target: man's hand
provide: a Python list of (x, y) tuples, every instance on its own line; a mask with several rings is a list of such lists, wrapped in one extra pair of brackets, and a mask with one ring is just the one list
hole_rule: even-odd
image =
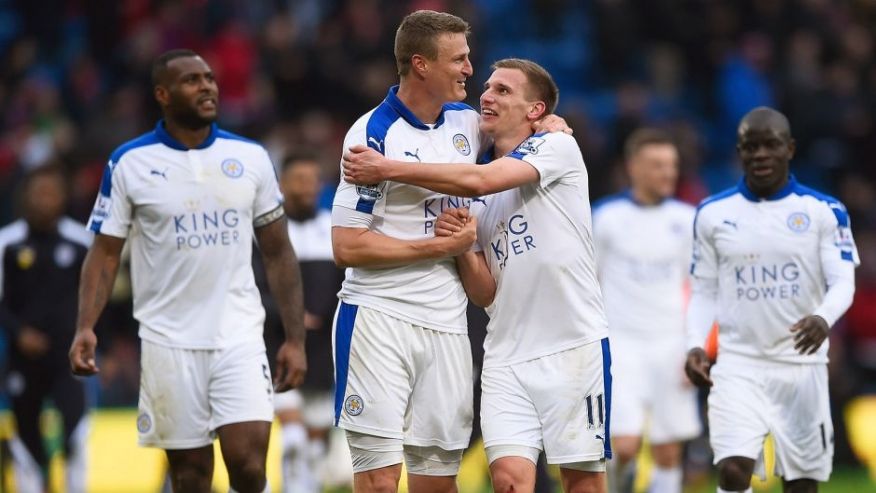
[(470, 216), (466, 221), (465, 225), (457, 232), (452, 232), (450, 236), (441, 237), (449, 242), (449, 248), (448, 255), (455, 257), (469, 250), (476, 240), (477, 220), (476, 216)]
[(274, 380), (274, 388), (276, 393), (284, 392), (297, 387), (303, 383), (307, 370), (307, 363), (304, 342), (293, 342), (287, 341), (279, 348), (276, 358), (276, 374)]
[(554, 114), (550, 114), (539, 120), (532, 123), (532, 128), (535, 133), (550, 132), (563, 132), (570, 135), (574, 132), (567, 124), (566, 120)]
[(317, 330), (322, 328), (322, 317), (305, 310), (304, 315), (304, 326), (306, 330)]
[(72, 372), (77, 375), (84, 376), (89, 376), (98, 373), (99, 369), (96, 364), (95, 359), (95, 353), (97, 345), (97, 339), (93, 329), (79, 329), (76, 333), (69, 352), (69, 358)]
[(819, 349), (829, 334), (829, 326), (825, 319), (817, 315), (810, 315), (801, 319), (790, 328), (790, 332), (794, 333), (795, 349), (802, 355), (813, 354)]
[(371, 185), (379, 183), (387, 179), (386, 175), (388, 160), (380, 153), (364, 145), (356, 145), (347, 150), (343, 155), (342, 159), (342, 163), (344, 174), (344, 180), (349, 183), (359, 185)]
[(705, 352), (702, 348), (693, 348), (688, 353), (685, 365), (685, 372), (692, 383), (699, 387), (710, 387), (714, 384), (709, 376), (711, 364)]
[(461, 232), (465, 225), (470, 215), (468, 209), (464, 207), (462, 208), (455, 208), (445, 209), (439, 216), (434, 227), (435, 236), (452, 236), (453, 233)]
[(50, 340), (43, 332), (31, 326), (23, 326), (19, 331), (16, 343), (19, 350), (24, 356), (30, 359), (37, 359), (46, 353), (50, 346)]

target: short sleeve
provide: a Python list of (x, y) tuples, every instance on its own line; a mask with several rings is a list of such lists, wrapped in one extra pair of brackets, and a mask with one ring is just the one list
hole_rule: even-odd
[[(341, 178), (333, 202), (333, 208), (340, 207), (353, 210), (359, 213), (383, 217), (385, 208), (385, 197), (388, 184), (384, 182), (373, 185), (361, 186), (348, 183)], [(345, 138), (343, 146), (343, 152), (356, 145), (366, 145), (366, 132), (364, 126), (353, 126)], [(343, 168), (340, 174), (343, 178)]]
[(536, 134), (528, 138), (507, 156), (525, 161), (534, 167), (540, 174), (539, 185), (544, 188), (557, 181), (567, 177), (576, 176), (583, 171), (584, 164), (579, 147), (573, 137), (561, 132), (543, 134)]
[(284, 212), (282, 208), (283, 197), (280, 191), (275, 170), (267, 153), (264, 149), (260, 149), (256, 193), (254, 201), (253, 216), (253, 222), (254, 226), (258, 227), (266, 225), (274, 221), (283, 216)]
[(105, 167), (96, 201), (86, 227), (92, 232), (123, 238), (127, 238), (131, 223), (132, 217), (131, 201), (125, 185), (121, 162), (114, 162), (110, 160)]

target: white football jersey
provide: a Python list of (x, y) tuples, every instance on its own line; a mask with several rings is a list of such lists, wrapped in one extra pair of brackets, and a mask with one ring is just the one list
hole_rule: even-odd
[(773, 196), (763, 200), (754, 195), (742, 180), (737, 186), (704, 200), (698, 208), (694, 228), (694, 249), (691, 273), (695, 279), (717, 279), (718, 295), (719, 353), (796, 363), (821, 363), (827, 361), (828, 340), (813, 355), (801, 355), (795, 350), (791, 326), (805, 316), (812, 315), (821, 304), (827, 290), (829, 274), (853, 278), (853, 269), (859, 262), (846, 208), (838, 200), (799, 184), (792, 175), (787, 185)]
[(312, 219), (301, 221), (288, 220), (287, 225), (289, 236), (299, 262), (318, 261), (334, 261), (331, 239), (331, 212), (324, 209), (318, 209)]
[[(391, 268), (349, 267), (339, 297), (348, 304), (366, 306), (414, 324), (445, 332), (463, 333), (467, 331), (466, 314), (467, 299), (458, 276), (453, 257), (437, 260), (426, 260)], [(432, 125), (423, 124), (397, 97), (398, 86), (394, 86), (380, 105), (360, 118), (347, 133), (343, 146), (345, 150), (357, 144), (366, 145), (394, 160), (429, 163), (474, 163), (479, 149), (478, 113), (468, 106), (460, 103), (445, 104), (438, 120)], [(355, 186), (342, 181), (335, 196), (333, 207), (354, 210), (368, 217), (371, 231), (403, 240), (421, 240), (433, 237), (435, 221), (444, 209), (469, 205), (471, 199), (447, 196), (419, 187), (393, 182), (384, 182), (374, 186)], [(334, 226), (361, 227), (356, 225), (333, 223)]]
[(531, 164), (539, 173), (539, 181), (485, 197), (471, 209), (478, 218), (478, 242), (497, 284), (494, 301), (487, 309), (490, 319), (486, 338), (484, 368), (509, 365), (559, 352), (605, 338), (608, 332), (594, 258), (587, 172), (581, 152), (574, 138), (563, 133), (532, 135), (508, 155)]
[(611, 335), (649, 340), (669, 336), (684, 337), (685, 291), (688, 278), (692, 246), (692, 229), (695, 207), (669, 198), (656, 205), (648, 206), (636, 203), (630, 191), (604, 198), (593, 206), (593, 225), (599, 274)]
[(216, 349), (244, 341), (260, 339), (265, 315), (253, 277), (251, 258), (254, 228), (284, 217), (275, 172), (266, 150), (256, 143), (212, 126), (208, 138), (196, 148), (188, 149), (167, 133), (161, 121), (153, 130), (119, 147), (110, 158), (88, 226), (95, 233), (130, 239), (134, 316), (140, 323), (139, 337), (166, 346), (195, 349)]

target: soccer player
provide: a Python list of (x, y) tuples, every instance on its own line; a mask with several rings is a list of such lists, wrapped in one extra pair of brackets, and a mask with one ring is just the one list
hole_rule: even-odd
[(134, 317), (139, 321), (142, 346), (138, 427), (140, 445), (166, 449), (174, 491), (210, 492), (213, 467), (213, 438), (218, 435), (233, 492), (266, 491), (265, 462), (273, 409), (273, 389), (262, 335), (265, 316), (253, 278), (251, 263), (252, 238), (255, 234), (286, 332), (286, 341), (277, 353), (276, 391), (284, 391), (301, 383), (306, 370), (301, 277), (289, 238), (274, 170), (265, 149), (256, 143), (217, 128), (218, 88), (209, 65), (190, 50), (172, 50), (156, 58), (152, 71), (154, 94), (164, 115), (153, 130), (119, 147), (110, 158), (88, 226), (96, 235), (82, 270), (77, 331), (69, 355), (73, 373), (84, 375), (96, 374), (94, 323), (106, 303), (126, 238), (131, 242)]
[[(443, 209), (461, 204), (463, 200), (400, 184), (357, 186), (340, 183), (333, 205), (333, 252), (337, 264), (348, 268), (335, 323), (335, 355), (336, 377), (335, 423), (346, 431), (354, 468), (354, 489), (358, 492), (396, 491), (403, 459), (408, 467), (410, 491), (455, 491), (455, 480), (461, 456), (470, 439), (472, 415), (472, 359), (466, 331), (466, 297), (454, 267), (453, 256), (469, 249), (475, 238), (475, 224), (453, 237), (433, 237), (435, 222)], [(473, 163), (479, 146), (478, 114), (465, 104), (446, 102), (463, 100), (466, 80), (472, 73), (467, 42), (469, 24), (453, 15), (431, 11), (417, 11), (404, 18), (396, 32), (395, 53), (400, 79), (380, 105), (360, 118), (346, 134), (344, 149), (360, 144), (393, 158), (409, 161), (447, 161)]]
[(695, 437), (701, 432), (695, 390), (684, 375), (685, 335), (684, 326), (686, 289), (692, 244), (691, 232), (695, 208), (672, 199), (678, 176), (678, 150), (669, 136), (660, 130), (643, 128), (630, 135), (625, 144), (626, 167), (631, 185), (629, 190), (602, 200), (594, 206), (593, 225), (600, 280), (611, 334), (613, 390), (612, 425), (614, 460), (609, 466), (609, 489), (631, 493), (636, 459), (647, 419), (649, 443), (656, 467), (652, 471), (649, 492), (680, 493), (682, 487), (681, 442)]
[(40, 429), (40, 419), (45, 399), (50, 398), (61, 417), (66, 471), (65, 492), (84, 493), (86, 482), (86, 437), (89, 430), (83, 382), (74, 378), (62, 361), (75, 331), (76, 297), (79, 273), (92, 237), (84, 226), (64, 215), (67, 194), (63, 172), (53, 165), (32, 170), (23, 181), (23, 217), (0, 230), (0, 324), (10, 342), (10, 363), (4, 387), (10, 398), (18, 435), (10, 442), (18, 490), (25, 492), (45, 492), (49, 483), (49, 460)]
[[(334, 263), (331, 242), (331, 212), (316, 207), (322, 185), (320, 165), (315, 157), (307, 154), (294, 154), (284, 159), (280, 176), (280, 187), (285, 199), (284, 204), (290, 238), (299, 261), (303, 281), (305, 310), (304, 321), (308, 334), (306, 345), (308, 373), (300, 388), (275, 395), (275, 412), (281, 424), (283, 491), (289, 493), (316, 493), (323, 490), (322, 477), (327, 468), (327, 449), (329, 435), (333, 425), (334, 404), (332, 354), (332, 318), (337, 305), (337, 296), (344, 274)], [(341, 455), (347, 455), (345, 447)]]
[(535, 463), (542, 448), (550, 464), (559, 464), (565, 492), (604, 491), (605, 459), (611, 456), (609, 429), (611, 392), (608, 332), (596, 270), (592, 241), (587, 172), (579, 147), (572, 137), (563, 133), (532, 133), (532, 122), (554, 111), (559, 93), (550, 75), (540, 66), (528, 60), (508, 59), (497, 62), (481, 97), (481, 130), (495, 141), (488, 164), (419, 164), (396, 161), (358, 145), (344, 157), (345, 180), (357, 183), (380, 183), (386, 180), (415, 185), (452, 195), (473, 197), (471, 215), (466, 208), (451, 209), (442, 214), (440, 233), (461, 235), (479, 213), (478, 242), (481, 252), (469, 251), (457, 258), (460, 275), (473, 302), (487, 307), (490, 317), (485, 345), (481, 424), (495, 492), (532, 492), (535, 479)]
[[(749, 491), (753, 470), (763, 475), (763, 441), (769, 432), (775, 437), (776, 473), (783, 478), (785, 492), (816, 492), (818, 481), (827, 481), (832, 468), (833, 432), (828, 398), (827, 339), (830, 328), (851, 304), (854, 291), (854, 268), (859, 262), (845, 207), (835, 199), (800, 184), (788, 170), (796, 148), (787, 118), (776, 110), (760, 106), (745, 115), (738, 126), (737, 147), (745, 175), (736, 186), (701, 202), (694, 225), (693, 286), (687, 321), (690, 348), (685, 367), (691, 381), (700, 386), (712, 386), (708, 401), (710, 438), (719, 474), (719, 492)], [(719, 357), (712, 368), (701, 346), (714, 320), (719, 324)]]

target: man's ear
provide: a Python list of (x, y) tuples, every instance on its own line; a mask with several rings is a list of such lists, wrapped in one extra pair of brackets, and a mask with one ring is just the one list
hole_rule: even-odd
[(153, 92), (155, 100), (162, 106), (166, 105), (169, 100), (169, 94), (168, 90), (164, 87), (160, 85), (155, 85)]
[(422, 77), (428, 70), (428, 60), (423, 56), (418, 54), (412, 55), (411, 64), (412, 70)]
[(535, 121), (545, 117), (546, 115), (546, 107), (545, 103), (541, 101), (536, 102), (532, 103), (527, 114), (527, 116), (531, 121)]

